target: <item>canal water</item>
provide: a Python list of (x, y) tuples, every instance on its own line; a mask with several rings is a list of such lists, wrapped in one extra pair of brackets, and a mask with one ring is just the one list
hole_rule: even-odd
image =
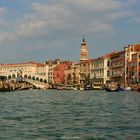
[(66, 140), (117, 140), (140, 140), (140, 93), (136, 92), (125, 92), (111, 93), (103, 91), (73, 91), (41, 90), (30, 90), (26, 91), (22, 91), (10, 92), (4, 93), (0, 92), (0, 140)]

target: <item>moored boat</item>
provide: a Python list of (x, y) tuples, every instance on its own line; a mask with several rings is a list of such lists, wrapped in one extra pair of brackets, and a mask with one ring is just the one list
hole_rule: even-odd
[(0, 92), (8, 92), (13, 91), (9, 88), (0, 88)]
[(73, 90), (73, 88), (74, 90), (73, 85), (66, 85), (62, 88), (65, 90)]
[(80, 87), (79, 90), (84, 90), (84, 88), (82, 87)]
[(120, 90), (117, 88), (106, 88), (104, 89), (108, 92), (118, 92)]
[(63, 90), (63, 87), (59, 87), (58, 85), (57, 90)]
[(123, 89), (118, 86), (118, 83), (114, 82), (111, 82), (107, 84), (106, 85), (105, 90), (108, 92), (117, 92)]
[(131, 89), (131, 87), (126, 87), (122, 89), (125, 91), (130, 91)]

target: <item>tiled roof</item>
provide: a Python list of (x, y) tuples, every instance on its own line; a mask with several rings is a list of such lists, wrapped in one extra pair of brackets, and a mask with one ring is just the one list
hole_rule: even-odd
[(28, 62), (17, 63), (5, 64), (0, 64), (1, 66), (5, 66), (12, 67), (10, 66), (17, 67), (15, 66), (19, 67), (22, 67), (24, 65), (33, 65), (40, 66), (44, 66), (44, 64), (42, 63), (40, 63), (32, 61), (28, 61)]

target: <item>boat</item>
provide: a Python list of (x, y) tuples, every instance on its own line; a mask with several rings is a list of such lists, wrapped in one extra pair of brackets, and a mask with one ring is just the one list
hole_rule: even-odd
[(105, 89), (107, 92), (117, 92), (122, 90), (123, 89), (119, 87), (118, 83), (114, 82), (109, 82), (111, 83), (106, 84)]
[(126, 87), (122, 89), (125, 91), (131, 91), (131, 87)]
[(118, 88), (106, 88), (104, 89), (108, 92), (118, 92), (119, 91)]
[(84, 88), (82, 87), (80, 87), (79, 90), (84, 90)]
[(65, 90), (73, 90), (73, 88), (74, 90), (73, 85), (66, 85), (62, 88)]
[(63, 87), (58, 86), (57, 89), (58, 90), (63, 90)]
[(74, 87), (73, 90), (78, 90), (78, 88)]
[(0, 88), (0, 92), (8, 92), (13, 91), (9, 88)]
[(84, 89), (87, 90), (92, 90), (92, 89), (91, 85), (87, 85), (87, 87), (86, 85)]

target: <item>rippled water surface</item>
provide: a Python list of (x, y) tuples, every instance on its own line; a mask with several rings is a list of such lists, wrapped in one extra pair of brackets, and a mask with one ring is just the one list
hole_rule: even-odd
[(26, 91), (10, 92), (4, 93), (0, 92), (0, 140), (56, 140), (67, 139), (90, 140), (140, 140), (140, 93), (132, 92), (128, 92), (108, 93), (104, 91), (67, 91), (45, 90), (30, 90)]

